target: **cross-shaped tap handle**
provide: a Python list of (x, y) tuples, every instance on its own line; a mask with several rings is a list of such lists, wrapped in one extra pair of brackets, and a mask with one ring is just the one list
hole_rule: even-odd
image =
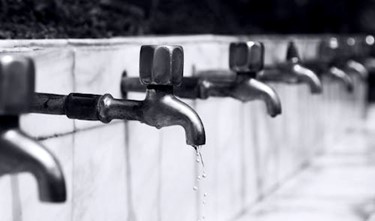
[(240, 73), (255, 73), (261, 71), (264, 67), (264, 45), (260, 42), (249, 41), (245, 42), (238, 42), (230, 44), (229, 65), (230, 69), (235, 72)]
[(184, 54), (182, 46), (158, 45), (145, 45), (141, 47), (139, 68), (140, 70), (140, 79), (141, 83), (147, 86), (151, 85), (156, 86), (177, 86), (181, 84), (183, 75)]

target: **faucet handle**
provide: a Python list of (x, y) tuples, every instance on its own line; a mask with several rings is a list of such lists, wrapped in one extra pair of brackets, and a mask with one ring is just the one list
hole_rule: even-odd
[(184, 55), (182, 46), (172, 45), (142, 45), (140, 53), (140, 64), (139, 68), (140, 72), (140, 79), (142, 84), (147, 86), (149, 85), (172, 86), (179, 86), (182, 81), (183, 73)]
[(318, 46), (318, 57), (322, 59), (324, 63), (325, 62), (332, 62), (337, 59), (338, 56), (340, 52), (340, 45), (339, 40), (335, 37), (330, 37), (332, 38), (324, 39), (322, 40)]
[(345, 44), (344, 45), (346, 50), (345, 51), (347, 57), (357, 57), (361, 52), (359, 50), (359, 42), (353, 37), (349, 37), (345, 39), (343, 39), (343, 40)]
[(351, 37), (347, 38), (346, 43), (349, 53), (350, 51), (350, 56), (355, 59), (368, 57), (371, 53), (371, 49), (374, 44), (374, 37), (370, 35), (362, 37)]
[(229, 65), (231, 70), (235, 72), (240, 72), (244, 73), (251, 72), (251, 73), (258, 72), (262, 70), (264, 66), (264, 47), (263, 43), (255, 41), (248, 41), (246, 42), (241, 42), (231, 43), (230, 46)]
[(373, 35), (366, 35), (362, 41), (361, 46), (362, 44), (362, 49), (364, 50), (364, 54), (369, 57), (373, 57), (374, 55), (373, 50), (374, 52), (375, 42), (375, 36)]
[(16, 115), (27, 112), (31, 105), (33, 95), (35, 88), (35, 71), (34, 62), (29, 58), (23, 56), (11, 55), (4, 55), (0, 57), (0, 114), (11, 115)]
[(288, 44), (286, 54), (286, 60), (288, 61), (292, 61), (290, 62), (297, 63), (301, 61), (297, 46), (296, 45), (293, 41), (290, 41)]

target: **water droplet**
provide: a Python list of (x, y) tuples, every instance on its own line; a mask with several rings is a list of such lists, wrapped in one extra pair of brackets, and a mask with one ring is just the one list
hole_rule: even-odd
[(198, 190), (198, 188), (199, 187), (195, 186), (193, 188), (194, 191)]
[(203, 158), (201, 152), (199, 152), (199, 156), (196, 158), (199, 158), (202, 163), (202, 167), (204, 168), (205, 167), (204, 164)]
[(196, 161), (198, 163), (200, 163), (201, 162), (199, 158), (197, 158)]
[(202, 175), (203, 178), (206, 178), (207, 176), (208, 175), (204, 172)]
[(201, 178), (201, 176), (197, 176), (197, 180), (200, 180)]
[(205, 192), (203, 196), (206, 197), (207, 197), (208, 194), (206, 193)]
[(200, 146), (194, 145), (193, 144), (194, 149), (195, 149), (197, 154), (199, 154), (200, 150)]

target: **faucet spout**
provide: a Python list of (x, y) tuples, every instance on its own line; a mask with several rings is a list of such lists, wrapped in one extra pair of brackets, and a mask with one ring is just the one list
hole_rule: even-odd
[(289, 63), (284, 65), (280, 65), (276, 67), (268, 67), (262, 72), (257, 75), (257, 79), (261, 81), (270, 82), (283, 82), (292, 84), (305, 83), (309, 85), (311, 93), (317, 94), (322, 92), (322, 84), (319, 78), (315, 73), (315, 72), (310, 69), (303, 66), (297, 63)]
[(57, 203), (66, 201), (66, 190), (65, 181), (61, 167), (55, 157), (43, 146), (16, 128), (9, 128), (2, 131), (0, 135), (0, 173), (2, 174), (6, 173), (29, 172), (37, 179), (40, 200), (44, 202), (53, 202)]
[(310, 87), (310, 89), (311, 93), (316, 94), (318, 94), (322, 92), (322, 84), (320, 80), (316, 74), (311, 70), (299, 64), (293, 64), (292, 68), (292, 72), (297, 76), (298, 81), (302, 82), (306, 82)]
[(280, 99), (278, 95), (274, 89), (270, 86), (259, 81), (253, 78), (248, 78), (237, 85), (231, 94), (232, 97), (241, 101), (246, 102), (256, 100), (263, 100), (266, 105), (268, 114), (272, 117), (276, 117), (277, 115), (281, 114), (282, 110)]
[(329, 69), (328, 74), (329, 74), (333, 77), (340, 80), (345, 86), (348, 92), (352, 92), (354, 89), (354, 84), (353, 80), (346, 72), (339, 68), (334, 66), (333, 66)]
[(264, 71), (257, 76), (257, 79), (264, 81), (279, 81), (294, 84), (303, 83), (307, 83), (310, 87), (310, 91), (314, 94), (318, 94), (322, 92), (322, 84), (315, 72), (305, 66), (301, 65), (301, 60), (299, 56), (297, 48), (294, 42), (289, 42), (287, 47), (286, 58), (286, 62), (275, 65), (276, 66), (266, 67)]
[(142, 119), (139, 120), (153, 127), (159, 128), (176, 125), (180, 125), (184, 128), (186, 137), (186, 143), (195, 147), (205, 144), (206, 140), (204, 127), (202, 122), (197, 113), (190, 107), (186, 104), (175, 97), (170, 91), (172, 87), (170, 88), (151, 88), (147, 89), (147, 93), (142, 105)]
[(173, 86), (149, 86), (146, 90), (146, 98), (142, 100), (116, 99), (109, 94), (101, 95), (72, 93), (66, 96), (65, 95), (45, 94), (39, 93), (34, 96), (30, 113), (41, 113), (48, 114), (65, 115), (69, 118), (73, 119), (90, 120), (98, 120), (104, 123), (108, 123), (115, 119), (124, 120), (133, 120), (141, 122), (160, 129), (167, 126), (180, 125), (185, 129), (187, 145), (197, 146), (205, 144), (205, 133), (203, 124), (196, 112), (186, 104), (178, 99), (173, 94)]
[(367, 68), (361, 63), (352, 59), (348, 61), (346, 65), (348, 69), (352, 71), (357, 74), (360, 78), (361, 80), (365, 81), (368, 77), (369, 74)]

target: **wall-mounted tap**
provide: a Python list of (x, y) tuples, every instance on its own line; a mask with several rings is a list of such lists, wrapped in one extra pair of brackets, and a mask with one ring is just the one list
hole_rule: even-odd
[(331, 66), (333, 67), (330, 67), (327, 73), (334, 78), (339, 80), (342, 81), (345, 86), (347, 91), (349, 92), (353, 92), (354, 88), (354, 84), (353, 80), (347, 73), (347, 72), (335, 66)]
[(262, 81), (277, 82), (283, 82), (293, 84), (305, 83), (309, 85), (311, 93), (318, 94), (322, 92), (322, 85), (320, 80), (316, 74), (312, 70), (308, 68), (303, 65), (299, 56), (297, 48), (294, 42), (289, 42), (287, 47), (286, 58), (286, 62), (282, 63), (272, 66), (265, 67), (264, 71), (258, 74), (257, 79)]
[(374, 50), (375, 42), (375, 38), (371, 34), (366, 36), (362, 36), (352, 37), (347, 38), (345, 42), (348, 48), (349, 53), (348, 54), (348, 60), (347, 62), (348, 68), (352, 69), (359, 76), (362, 81), (367, 81), (368, 76), (370, 71), (374, 71), (374, 66), (375, 58), (372, 51)]
[(349, 74), (344, 64), (346, 59), (346, 53), (343, 49), (342, 45), (336, 37), (332, 37), (322, 41), (320, 45), (319, 52), (319, 57), (325, 60), (328, 65), (329, 69), (326, 73), (334, 78), (341, 80), (345, 85), (348, 92), (353, 92), (354, 88), (354, 80)]
[(362, 53), (363, 57), (360, 59), (363, 64), (365, 64), (366, 69), (370, 72), (374, 72), (375, 70), (375, 36), (373, 35), (368, 35), (363, 37), (361, 43), (360, 41), (360, 45), (361, 45), (359, 50), (363, 52)]
[(345, 87), (348, 92), (353, 92), (354, 86), (354, 82), (352, 78), (342, 66), (338, 58), (342, 55), (338, 39), (333, 37), (331, 38), (321, 40), (317, 47), (317, 54), (316, 59), (309, 60), (304, 62), (305, 65), (313, 70), (322, 77), (324, 75), (330, 78), (340, 81)]
[(327, 40), (328, 44), (322, 46), (328, 46), (326, 50), (330, 51), (331, 61), (332, 65), (340, 68), (349, 74), (353, 74), (358, 76), (361, 80), (367, 80), (368, 72), (366, 68), (362, 63), (361, 59), (365, 59), (368, 55), (363, 54), (364, 51), (362, 45), (358, 42), (356, 38), (351, 37), (347, 38), (339, 38), (333, 37)]
[(359, 37), (355, 38), (353, 37), (350, 37), (342, 39), (345, 50), (345, 57), (342, 59), (346, 59), (346, 65), (347, 69), (352, 71), (355, 75), (356, 73), (362, 81), (366, 81), (369, 73), (365, 64), (370, 55), (368, 50), (367, 50), (370, 46), (366, 41), (365, 39)]
[(248, 42), (231, 43), (230, 47), (229, 66), (232, 71), (236, 73), (236, 78), (234, 84), (230, 89), (230, 96), (244, 102), (262, 99), (266, 105), (268, 114), (273, 117), (280, 115), (282, 111), (280, 99), (275, 90), (270, 86), (256, 79), (258, 73), (262, 71), (264, 67), (264, 45), (259, 42), (248, 41)]
[[(200, 72), (195, 77), (184, 77), (180, 86), (175, 88), (175, 94), (180, 97), (191, 99), (206, 99), (209, 97), (231, 97), (244, 102), (256, 100), (262, 100), (266, 103), (268, 114), (273, 117), (281, 114), (281, 103), (277, 94), (273, 88), (255, 79), (257, 73), (263, 69), (264, 61), (264, 47), (262, 43), (249, 41), (249, 42), (230, 43), (230, 49), (229, 64), (231, 71), (225, 70), (216, 70)], [(140, 84), (138, 79), (124, 76), (122, 82), (122, 90), (124, 94), (130, 91), (141, 92), (145, 91), (145, 88)], [(225, 72), (224, 74), (220, 74), (219, 72)]]
[(110, 94), (100, 95), (84, 94), (72, 93), (68, 95), (62, 95), (38, 93), (34, 95), (31, 112), (36, 113), (64, 115), (72, 119), (91, 120), (98, 120), (104, 123), (107, 123), (114, 119), (135, 120), (157, 128), (176, 125), (182, 126), (185, 130), (187, 144), (195, 147), (206, 143), (205, 131), (201, 120), (195, 111), (185, 103), (176, 98), (173, 94), (173, 87), (181, 84), (183, 73), (184, 55), (182, 46), (170, 46), (146, 45), (141, 47), (140, 56), (140, 82), (147, 87), (145, 100), (140, 101), (136, 100), (114, 99)]
[(30, 59), (18, 56), (5, 55), (0, 57), (0, 157), (0, 175), (17, 173), (22, 172), (30, 172), (37, 180), (40, 200), (46, 202), (62, 202), (66, 201), (66, 188), (65, 181), (61, 167), (55, 157), (42, 145), (21, 131), (19, 127), (19, 115), (30, 111), (31, 102), (34, 91), (34, 67), (33, 63)]

